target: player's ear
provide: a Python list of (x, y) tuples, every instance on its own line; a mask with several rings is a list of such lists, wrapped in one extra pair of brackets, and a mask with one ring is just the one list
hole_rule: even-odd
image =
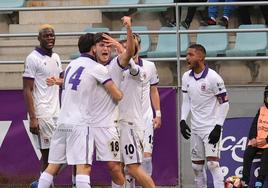
[(92, 46), (92, 50), (95, 55), (96, 53), (96, 46), (94, 46), (96, 45)]

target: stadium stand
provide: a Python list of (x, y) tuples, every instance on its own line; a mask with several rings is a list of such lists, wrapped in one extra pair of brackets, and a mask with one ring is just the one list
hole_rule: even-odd
[[(139, 35), (141, 39), (141, 47), (140, 54), (138, 54), (142, 57), (147, 56), (147, 52), (150, 50), (151, 46), (151, 40), (149, 35), (147, 34), (141, 34)], [(148, 30), (147, 26), (133, 26), (132, 28), (134, 32), (137, 31), (148, 31)], [(120, 35), (120, 40), (124, 39), (125, 37), (125, 35)], [(125, 31), (125, 28), (120, 29), (123, 31)]]
[(24, 0), (7, 0), (9, 1), (5, 0), (0, 0), (0, 8), (13, 8), (22, 7), (24, 6), (26, 1)]
[[(226, 51), (226, 55), (229, 56), (252, 56), (265, 55), (266, 53), (267, 45), (267, 41), (268, 37), (266, 32), (240, 32), (236, 34), (235, 47)], [(267, 27), (263, 24), (253, 24), (249, 25), (241, 25), (240, 24), (239, 29), (250, 29), (265, 28)]]
[(84, 32), (90, 32), (88, 33), (93, 32), (106, 32), (110, 31), (110, 29), (106, 27), (86, 27), (84, 30)]
[[(225, 56), (225, 52), (228, 48), (229, 41), (228, 40), (228, 34), (226, 33), (198, 33), (197, 36), (197, 43), (202, 44), (206, 49), (207, 55), (208, 57)], [(222, 26), (217, 25), (213, 26), (202, 26), (198, 28), (201, 30), (207, 30), (224, 29), (224, 27)]]
[[(154, 7), (156, 8), (150, 7), (152, 8), (138, 8), (138, 11), (142, 12), (146, 11), (151, 12), (162, 12), (167, 11), (168, 7)], [(144, 4), (162, 4), (173, 3), (173, 0), (144, 0), (143, 3)]]
[[(91, 33), (100, 32), (106, 32), (110, 31), (110, 29), (106, 27), (89, 27), (91, 26), (87, 27), (84, 29), (84, 32), (90, 33), (93, 32)], [(80, 56), (80, 53), (78, 52), (75, 53), (70, 55), (70, 59), (75, 59)]]
[[(160, 57), (176, 57), (177, 47), (177, 39), (176, 34), (160, 34), (158, 38), (157, 46), (155, 50), (147, 53), (147, 56), (151, 58)], [(187, 47), (189, 46), (190, 42), (190, 40), (188, 34), (181, 34), (181, 55), (185, 56), (186, 55)], [(162, 27), (160, 30), (162, 31), (175, 30), (176, 30), (176, 27)]]
[[(128, 1), (124, 0), (109, 0), (108, 3), (108, 5), (132, 5), (139, 4), (139, 1), (141, 0), (126, 0)], [(101, 11), (104, 12), (128, 12), (129, 10), (128, 8), (124, 9), (124, 8), (120, 9), (105, 9)]]

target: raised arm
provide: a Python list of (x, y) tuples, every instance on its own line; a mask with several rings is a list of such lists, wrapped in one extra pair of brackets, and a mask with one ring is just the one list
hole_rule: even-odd
[(127, 45), (126, 49), (123, 53), (119, 55), (119, 62), (121, 66), (126, 67), (129, 63), (130, 59), (131, 59), (135, 52), (134, 42), (133, 35), (131, 27), (131, 18), (127, 16), (125, 16), (121, 19), (123, 24), (126, 27), (127, 31)]

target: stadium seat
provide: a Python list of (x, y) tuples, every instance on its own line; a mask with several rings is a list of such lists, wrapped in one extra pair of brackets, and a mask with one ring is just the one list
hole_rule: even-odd
[[(139, 1), (141, 0), (109, 0), (107, 5), (132, 5), (139, 4)], [(102, 12), (128, 12), (129, 10), (129, 8), (124, 8), (120, 9), (103, 9)]]
[[(110, 30), (109, 28), (103, 27), (88, 27), (84, 29), (84, 32), (90, 33), (103, 32), (109, 32)], [(78, 52), (75, 53), (70, 55), (70, 59), (75, 59), (79, 57), (80, 55), (80, 53)]]
[(0, 0), (0, 8), (12, 8), (23, 7), (25, 3), (25, 0)]
[[(236, 34), (235, 47), (232, 49), (230, 49), (226, 51), (226, 55), (229, 56), (252, 56), (265, 55), (266, 53), (267, 45), (267, 41), (268, 37), (266, 32), (239, 32)], [(267, 27), (263, 24), (253, 24), (249, 25), (240, 25), (239, 28), (242, 29), (250, 29), (265, 28)]]
[[(139, 55), (139, 56), (144, 57), (146, 56), (148, 51), (150, 50), (151, 44), (151, 40), (148, 34), (141, 34), (139, 35), (141, 39), (141, 49)], [(148, 31), (148, 30), (147, 26), (132, 26), (132, 28), (133, 32), (138, 31)], [(127, 35), (120, 35), (120, 40), (121, 40), (127, 37), (125, 36)], [(124, 28), (122, 28), (122, 31), (126, 31), (126, 29)]]
[[(162, 12), (167, 11), (167, 9), (168, 7), (154, 7), (149, 8), (138, 8), (138, 11), (145, 12), (145, 11), (148, 12)], [(144, 4), (167, 4), (172, 3), (175, 1), (171, 0), (144, 0), (143, 3)]]
[(84, 29), (84, 32), (89, 32), (87, 33), (93, 32), (91, 33), (100, 32), (108, 32), (111, 30), (109, 28), (103, 27), (88, 27)]
[[(198, 33), (197, 35), (197, 39), (196, 43), (203, 45), (205, 47), (207, 54), (208, 57), (225, 56), (225, 53), (228, 48), (228, 34), (226, 33)], [(205, 26), (199, 27), (199, 30), (210, 30), (221, 29), (225, 29), (225, 27), (217, 25), (212, 25), (214, 26)]]
[[(177, 38), (176, 34), (159, 34), (156, 50), (147, 53), (147, 56), (152, 58), (165, 57), (176, 57), (177, 55)], [(188, 34), (181, 34), (180, 40), (181, 42), (181, 55), (185, 57), (186, 53), (188, 47), (190, 43), (189, 36)], [(176, 27), (163, 27), (159, 30), (161, 31), (172, 30), (176, 30)]]

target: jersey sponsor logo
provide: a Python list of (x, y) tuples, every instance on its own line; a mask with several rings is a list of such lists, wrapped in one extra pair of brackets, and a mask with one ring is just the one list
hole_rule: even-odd
[(225, 89), (224, 83), (222, 82), (218, 82), (217, 85), (219, 91), (221, 91)]

